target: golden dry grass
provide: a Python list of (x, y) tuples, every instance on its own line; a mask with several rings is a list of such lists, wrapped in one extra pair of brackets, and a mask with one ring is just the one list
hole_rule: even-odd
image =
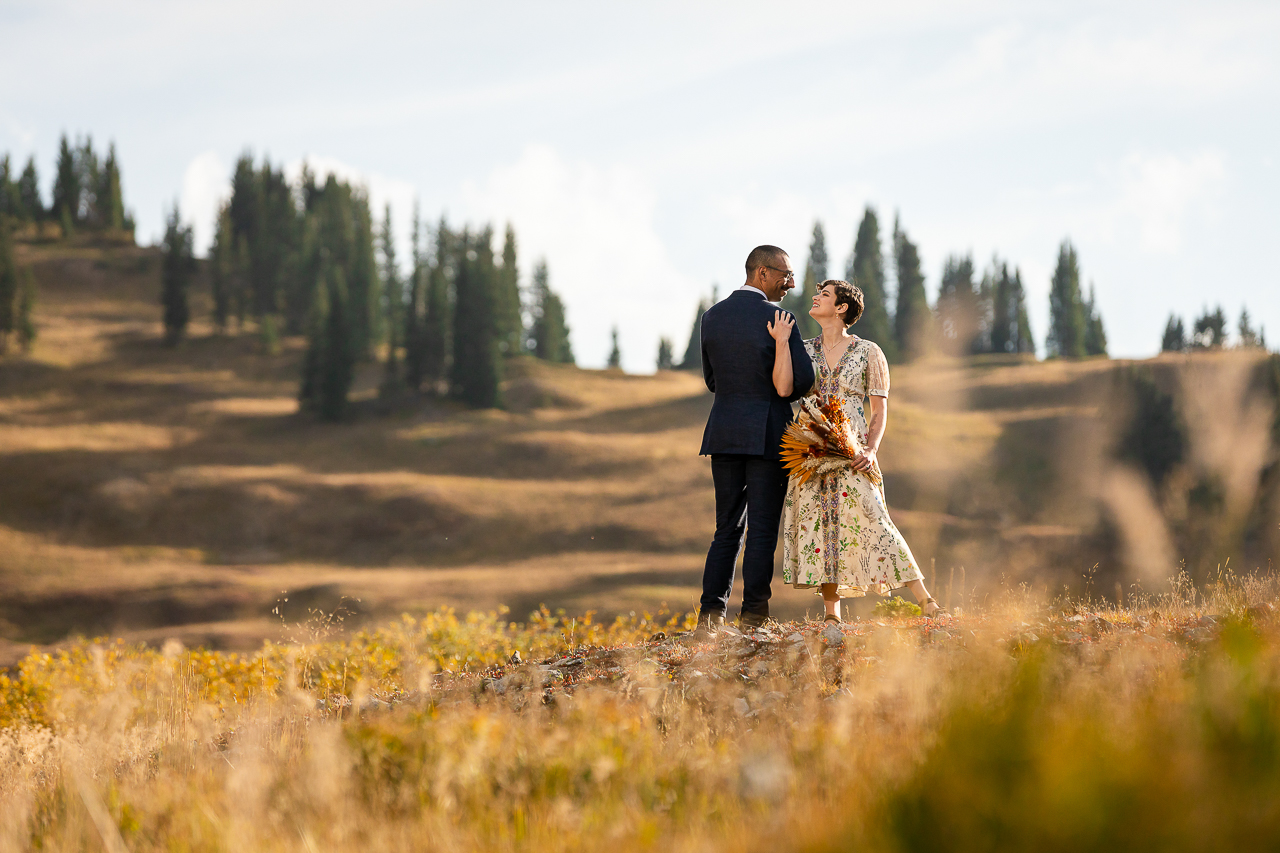
[(507, 624), (500, 615), (436, 613), (333, 641), (323, 618), (301, 627), (299, 639), (242, 656), (186, 650), (172, 641), (159, 651), (102, 639), (25, 659), (18, 674), (0, 678), (0, 850), (317, 850), (353, 846), (382, 850), (908, 850), (1267, 850), (1280, 840), (1280, 635), (1275, 621), (1276, 579), (1228, 577), (1202, 595), (1186, 582), (1123, 609), (1064, 599), (1051, 608), (1023, 589), (1007, 590), (984, 611), (969, 610), (947, 623), (885, 617), (842, 628), (795, 622), (697, 644), (681, 632), (688, 620), (620, 619), (610, 624), (541, 615), (525, 625)]

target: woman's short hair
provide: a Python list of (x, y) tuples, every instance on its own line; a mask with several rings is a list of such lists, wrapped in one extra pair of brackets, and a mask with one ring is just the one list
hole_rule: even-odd
[(859, 287), (843, 280), (826, 280), (821, 283), (819, 290), (832, 286), (835, 296), (835, 306), (837, 310), (840, 305), (847, 305), (847, 312), (844, 317), (846, 327), (854, 325), (864, 312), (864, 294)]

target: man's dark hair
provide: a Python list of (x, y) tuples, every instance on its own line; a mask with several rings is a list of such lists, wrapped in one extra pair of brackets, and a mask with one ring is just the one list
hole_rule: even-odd
[(829, 286), (833, 288), (835, 296), (835, 306), (837, 310), (840, 305), (847, 305), (847, 312), (844, 317), (844, 322), (847, 327), (854, 325), (863, 314), (865, 301), (863, 291), (858, 287), (843, 280), (824, 280), (818, 288), (819, 291)]
[(770, 245), (762, 245), (756, 247), (750, 252), (746, 261), (746, 273), (749, 278), (757, 268), (764, 266), (770, 266), (777, 263), (779, 256), (786, 255), (785, 251), (778, 247)]

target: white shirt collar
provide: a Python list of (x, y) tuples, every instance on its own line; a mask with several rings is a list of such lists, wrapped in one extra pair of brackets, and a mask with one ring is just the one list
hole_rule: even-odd
[(765, 297), (766, 301), (770, 301), (766, 293), (760, 289), (748, 284), (745, 284), (739, 288), (741, 290), (752, 291), (760, 294)]

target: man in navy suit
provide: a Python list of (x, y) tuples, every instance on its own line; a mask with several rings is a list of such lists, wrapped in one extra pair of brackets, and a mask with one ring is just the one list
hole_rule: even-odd
[(787, 480), (780, 456), (781, 438), (792, 417), (790, 403), (810, 392), (814, 382), (813, 368), (798, 330), (792, 326), (789, 338), (784, 334), (792, 368), (790, 394), (780, 396), (773, 380), (775, 359), (781, 346), (769, 329), (776, 317), (792, 325), (794, 317), (774, 306), (795, 284), (795, 272), (785, 251), (769, 245), (753, 248), (746, 261), (746, 283), (702, 315), (701, 348), (705, 382), (716, 397), (704, 433), (700, 455), (711, 455), (716, 504), (716, 531), (705, 562), (698, 631), (703, 636), (714, 634), (725, 621), (738, 553), (743, 552), (744, 594), (739, 624), (747, 629), (761, 626), (768, 619), (775, 551)]

